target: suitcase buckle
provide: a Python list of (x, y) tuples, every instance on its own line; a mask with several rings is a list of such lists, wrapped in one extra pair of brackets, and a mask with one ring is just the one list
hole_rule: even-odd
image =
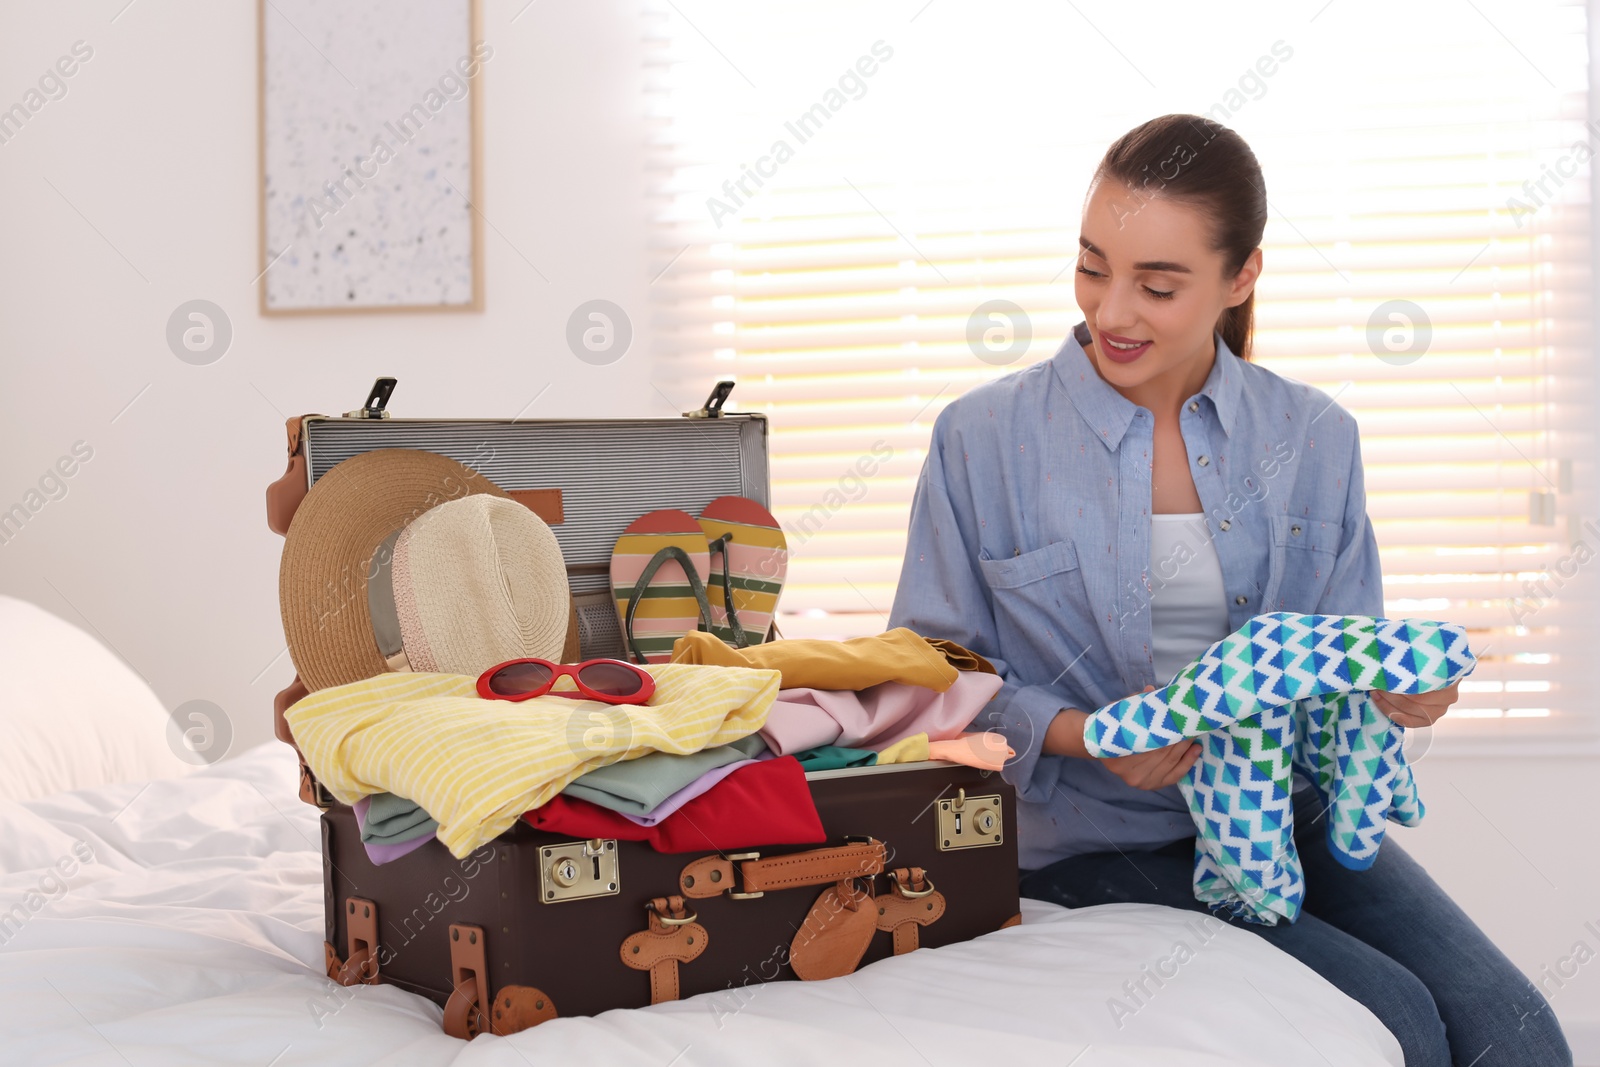
[[(742, 886), (743, 882), (742, 861), (759, 859), (761, 854), (757, 851), (730, 854), (727, 858), (732, 866), (736, 880)], [(727, 894), (730, 899), (754, 899), (764, 896), (764, 891), (749, 892), (745, 891), (737, 891), (730, 887)]]
[(909, 887), (911, 883), (909, 876), (902, 878), (902, 874), (909, 875), (909, 872), (898, 871), (890, 876), (891, 887), (896, 894), (907, 899), (920, 899), (930, 896), (935, 890), (935, 886), (932, 880), (924, 875), (922, 880), (925, 884), (925, 888), (921, 890), (915, 890)]
[(662, 925), (668, 927), (676, 927), (690, 924), (696, 921), (698, 917), (697, 913), (683, 908), (678, 909), (684, 913), (676, 917), (665, 910), (655, 907), (654, 902), (647, 905), (647, 909), (654, 913), (656, 920)]

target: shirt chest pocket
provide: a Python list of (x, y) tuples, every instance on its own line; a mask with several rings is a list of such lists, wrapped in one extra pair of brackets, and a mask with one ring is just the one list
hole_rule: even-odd
[(1333, 517), (1270, 515), (1269, 571), (1259, 610), (1263, 612), (1284, 611), (1313, 613), (1325, 593), (1340, 546), (1343, 530), (1341, 521)]
[(1089, 620), (1088, 600), (1075, 544), (1065, 539), (1039, 549), (1008, 557), (992, 558), (986, 549), (979, 549), (979, 567), (990, 594), (1001, 647), (1034, 646), (1052, 660), (1061, 648), (1061, 641)]

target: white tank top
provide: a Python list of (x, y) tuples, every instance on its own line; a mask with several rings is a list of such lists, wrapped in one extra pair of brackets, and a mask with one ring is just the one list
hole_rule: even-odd
[(1217, 552), (1206, 529), (1203, 513), (1152, 514), (1150, 577), (1151, 601), (1152, 652), (1157, 688), (1162, 687), (1210, 645), (1230, 633), (1223, 576)]

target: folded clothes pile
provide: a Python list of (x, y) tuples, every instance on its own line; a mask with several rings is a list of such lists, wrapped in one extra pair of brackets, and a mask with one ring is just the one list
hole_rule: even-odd
[[(903, 627), (879, 635), (843, 641), (784, 640), (737, 650), (704, 633), (688, 633), (676, 643), (671, 661), (778, 670), (783, 685), (760, 733), (771, 750), (781, 755), (836, 748), (878, 750), (877, 763), (939, 759), (996, 769), (1005, 761), (997, 739), (958, 743), (963, 732), (1003, 684), (987, 661), (950, 642), (928, 640)], [(830, 767), (873, 762), (858, 759), (853, 763), (829, 762)], [(934, 753), (929, 744), (944, 746)]]
[(670, 662), (642, 666), (656, 684), (647, 703), (629, 706), (582, 699), (571, 690), (555, 690), (517, 703), (482, 698), (468, 675), (393, 673), (317, 692), (292, 705), (285, 717), (312, 770), (335, 798), (353, 805), (367, 852), (375, 863), (392, 862), (436, 837), (463, 857), (522, 819), (539, 829), (577, 836), (642, 841), (663, 852), (819, 843), (825, 837), (804, 778), (807, 772), (938, 759), (997, 771), (1014, 753), (999, 734), (966, 730), (1001, 684), (990, 665), (963, 649), (900, 629), (850, 641), (778, 640), (736, 651), (705, 632), (691, 633), (677, 642)]
[[(557, 538), (540, 518), (490, 485), (456, 500), (405, 508), (437, 476), (470, 477), (440, 457), (397, 450), (340, 464), (298, 510), (286, 543), (282, 597), (296, 665), (312, 691), (285, 710), (284, 719), (312, 775), (339, 801), (353, 806), (367, 853), (377, 864), (392, 861), (436, 838), (462, 858), (524, 819), (542, 828), (580, 836), (646, 841), (662, 851), (815, 843), (824, 838), (805, 774), (882, 763), (944, 760), (997, 770), (1013, 754), (999, 735), (964, 732), (1002, 685), (991, 664), (962, 647), (902, 629), (848, 641), (766, 640), (785, 558), (781, 532), (767, 511), (745, 498), (718, 498), (697, 519), (681, 512), (652, 512), (621, 537), (612, 565), (621, 616), (639, 663), (600, 659), (564, 668), (578, 654), (573, 603)], [(374, 545), (365, 595), (329, 606), (326, 591), (338, 588), (336, 561)]]
[(656, 689), (648, 705), (615, 705), (553, 693), (520, 703), (483, 699), (471, 676), (427, 673), (393, 673), (315, 692), (292, 706), (284, 716), (309, 766), (335, 799), (348, 804), (384, 791), (413, 800), (438, 822), (437, 837), (462, 858), (509, 828), (524, 812), (541, 805), (589, 770), (654, 752), (685, 755), (744, 738), (761, 727), (779, 686), (777, 672), (665, 664), (650, 666)]

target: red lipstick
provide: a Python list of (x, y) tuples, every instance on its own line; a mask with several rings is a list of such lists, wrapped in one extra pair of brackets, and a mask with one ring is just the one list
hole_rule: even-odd
[(1101, 348), (1102, 353), (1115, 362), (1126, 364), (1134, 362), (1153, 345), (1153, 341), (1122, 336), (1102, 331), (1100, 335), (1104, 343)]

